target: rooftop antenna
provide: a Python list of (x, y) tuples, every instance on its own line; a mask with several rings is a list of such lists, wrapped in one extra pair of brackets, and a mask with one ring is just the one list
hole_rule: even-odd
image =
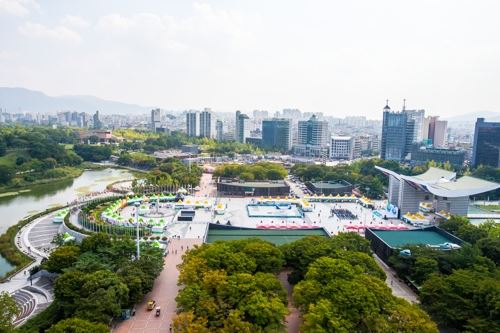
[(389, 100), (387, 98), (386, 100), (386, 104), (388, 107), (388, 104)]
[(406, 105), (406, 99), (404, 99), (403, 102), (403, 111), (405, 111)]

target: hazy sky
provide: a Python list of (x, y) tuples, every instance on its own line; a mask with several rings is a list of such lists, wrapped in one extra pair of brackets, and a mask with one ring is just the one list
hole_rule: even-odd
[(271, 111), (289, 107), (336, 116), (357, 115), (380, 118), (386, 97), (393, 108), (400, 108), (404, 97), (409, 108), (424, 108), (430, 113), (448, 116), (484, 110), (500, 111), (500, 0), (470, 0), (384, 0), (302, 1), (284, 0), (206, 1), (170, 0), (74, 0), (68, 1), (0, 0), (0, 86), (19, 86), (42, 91), (50, 95), (81, 94), (169, 109), (210, 108), (220, 111), (266, 109)]

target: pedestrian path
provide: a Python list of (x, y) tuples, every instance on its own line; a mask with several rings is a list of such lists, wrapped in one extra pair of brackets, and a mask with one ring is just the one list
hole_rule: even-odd
[(300, 333), (300, 325), (302, 324), (302, 320), (300, 311), (293, 305), (293, 287), (288, 281), (288, 274), (292, 271), (288, 270), (285, 270), (280, 273), (278, 277), (283, 286), (287, 292), (288, 307), (289, 313), (285, 319), (285, 325), (288, 333)]
[[(202, 243), (201, 239), (184, 239), (172, 239), (167, 248), (169, 253), (164, 260), (164, 268), (160, 275), (156, 280), (152, 291), (146, 295), (141, 303), (137, 305), (135, 315), (129, 319), (118, 323), (112, 330), (113, 333), (152, 333), (169, 332), (169, 328), (176, 313), (176, 306), (175, 297), (177, 296), (179, 289), (177, 282), (179, 274), (177, 267), (182, 261), (182, 256), (186, 251), (187, 247), (191, 248), (198, 244)], [(146, 305), (150, 299), (155, 300), (157, 306), (161, 307), (161, 313), (159, 317), (155, 317), (155, 311), (148, 311)]]

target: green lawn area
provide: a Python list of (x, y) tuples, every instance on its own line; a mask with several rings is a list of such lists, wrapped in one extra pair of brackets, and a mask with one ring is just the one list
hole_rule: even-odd
[(495, 210), (500, 210), (500, 205), (479, 205), (478, 207), (484, 210), (494, 211)]
[(24, 157), (29, 160), (30, 156), (27, 150), (23, 149), (18, 149), (20, 150), (8, 150), (6, 155), (0, 157), (0, 165), (4, 165), (8, 166), (15, 167), (15, 162), (18, 157)]

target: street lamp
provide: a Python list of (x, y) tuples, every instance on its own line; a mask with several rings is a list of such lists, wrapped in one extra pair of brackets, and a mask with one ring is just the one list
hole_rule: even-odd
[(139, 227), (139, 213), (138, 213), (140, 205), (140, 202), (135, 202), (136, 212), (135, 210), (136, 229), (136, 245), (137, 247), (136, 260), (139, 260), (140, 258), (140, 246)]

